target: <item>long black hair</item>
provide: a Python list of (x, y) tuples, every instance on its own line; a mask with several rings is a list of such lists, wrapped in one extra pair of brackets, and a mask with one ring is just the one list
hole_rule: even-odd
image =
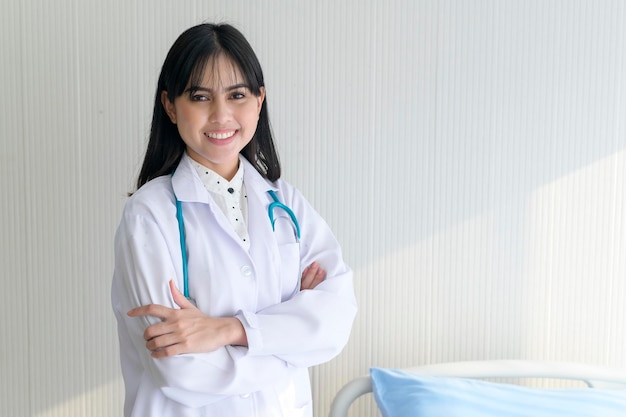
[[(206, 23), (192, 27), (181, 34), (172, 46), (164, 62), (156, 90), (150, 136), (143, 164), (137, 180), (137, 188), (154, 178), (171, 173), (177, 166), (185, 151), (185, 144), (180, 136), (177, 127), (169, 118), (162, 103), (161, 96), (163, 91), (167, 91), (167, 99), (172, 102), (184, 93), (187, 85), (200, 85), (208, 62), (222, 56), (227, 57), (240, 71), (251, 91), (255, 96), (260, 97), (264, 81), (261, 66), (251, 46), (240, 31), (228, 24), (210, 24)], [(267, 97), (262, 104), (256, 131), (250, 142), (242, 149), (241, 154), (249, 160), (260, 174), (271, 181), (276, 181), (281, 175), (280, 161), (274, 145), (267, 108)]]

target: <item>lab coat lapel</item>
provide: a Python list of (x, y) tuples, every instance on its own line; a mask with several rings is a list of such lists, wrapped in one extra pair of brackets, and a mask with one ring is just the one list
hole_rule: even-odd
[(198, 202), (208, 204), (211, 199), (201, 180), (198, 176), (187, 155), (184, 154), (172, 177), (172, 186), (176, 196), (181, 202)]
[[(177, 198), (184, 203), (201, 203), (206, 204), (217, 224), (222, 230), (240, 246), (243, 246), (234, 229), (230, 224), (225, 215), (212, 198), (199, 177), (188, 156), (184, 154), (172, 178), (172, 185)], [(208, 227), (209, 221), (202, 226)]]

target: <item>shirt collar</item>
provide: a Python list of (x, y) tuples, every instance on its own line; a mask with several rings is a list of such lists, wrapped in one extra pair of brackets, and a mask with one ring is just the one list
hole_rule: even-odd
[(202, 165), (185, 155), (189, 159), (191, 163), (205, 187), (208, 191), (214, 193), (227, 197), (235, 197), (239, 196), (242, 190), (244, 177), (244, 165), (242, 162), (242, 157), (239, 155), (239, 166), (235, 175), (230, 182), (228, 181), (214, 171)]
[[(193, 161), (185, 152), (172, 178), (172, 184), (174, 193), (179, 200), (185, 202), (192, 202), (209, 203), (209, 195), (201, 179), (193, 165)], [(250, 198), (253, 194), (258, 201), (267, 201), (267, 190), (271, 189), (275, 191), (279, 191), (277, 185), (262, 177), (251, 163), (244, 157), (240, 155), (240, 169), (243, 169), (243, 176), (246, 187), (246, 193)]]

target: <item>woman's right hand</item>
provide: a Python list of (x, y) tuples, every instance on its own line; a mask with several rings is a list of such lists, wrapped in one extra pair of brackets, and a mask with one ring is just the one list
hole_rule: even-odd
[(233, 317), (211, 317), (204, 314), (179, 291), (172, 279), (169, 284), (173, 299), (180, 309), (172, 308), (156, 304), (150, 304), (131, 309), (127, 314), (131, 317), (146, 316), (151, 316), (161, 319), (161, 321), (148, 327), (144, 333), (146, 348), (150, 351), (153, 358), (161, 358), (189, 353), (211, 352), (226, 345), (232, 345), (247, 346), (247, 339), (244, 327), (238, 319)]
[(326, 271), (321, 268), (317, 262), (313, 262), (313, 263), (304, 269), (302, 274), (301, 285), (300, 290), (310, 290), (315, 288), (319, 284), (325, 280), (326, 276)]

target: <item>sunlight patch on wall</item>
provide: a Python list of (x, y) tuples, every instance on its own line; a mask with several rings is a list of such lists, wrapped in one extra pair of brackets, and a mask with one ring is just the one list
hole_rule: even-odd
[(58, 417), (95, 415), (102, 416), (114, 416), (123, 414), (120, 407), (123, 403), (123, 382), (121, 377), (61, 403), (42, 411), (36, 412), (32, 417)]

